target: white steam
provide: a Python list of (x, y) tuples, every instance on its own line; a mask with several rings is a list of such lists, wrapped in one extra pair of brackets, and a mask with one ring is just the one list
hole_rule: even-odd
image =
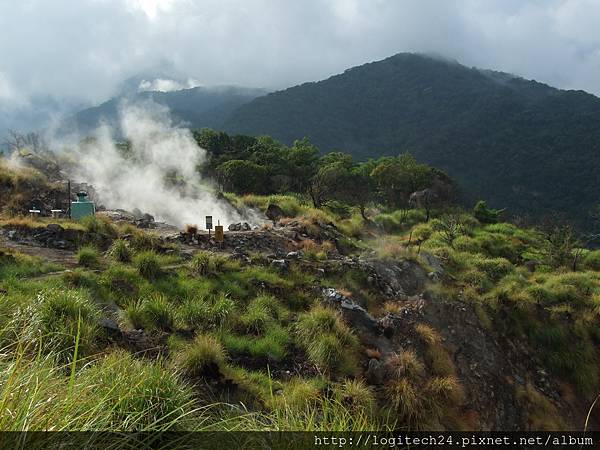
[(213, 222), (225, 225), (243, 220), (238, 213), (227, 202), (218, 199), (209, 183), (198, 175), (197, 167), (206, 161), (206, 151), (197, 145), (190, 130), (174, 125), (169, 115), (168, 109), (154, 103), (123, 104), (120, 113), (120, 126), (125, 139), (131, 144), (128, 154), (116, 145), (108, 127), (103, 127), (96, 132), (95, 138), (78, 147), (76, 168), (73, 175), (80, 181), (93, 185), (101, 203), (110, 209), (124, 209), (130, 211), (136, 208), (145, 213), (149, 213), (159, 220), (181, 227), (188, 223), (203, 226), (206, 215), (213, 215)]

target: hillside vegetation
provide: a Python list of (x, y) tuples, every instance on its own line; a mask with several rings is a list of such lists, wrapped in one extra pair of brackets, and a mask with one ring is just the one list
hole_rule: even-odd
[[(441, 195), (452, 190), (452, 181), (438, 169), (419, 163), (408, 154), (358, 164), (342, 152), (323, 156), (305, 139), (287, 148), (268, 138), (231, 137), (206, 129), (195, 136), (212, 154), (205, 171), (215, 174), (227, 191), (222, 194), (235, 209), (250, 209), (270, 219), (259, 229), (227, 234), (222, 245), (197, 232), (197, 226), (172, 235), (139, 229), (130, 223), (113, 222), (101, 213), (78, 222), (23, 217), (6, 201), (0, 220), (0, 400), (2, 430), (85, 430), (104, 431), (195, 430), (567, 430), (597, 429), (599, 413), (591, 406), (600, 388), (600, 251), (584, 247), (569, 226), (558, 224), (550, 228), (525, 228), (501, 221), (501, 213), (482, 202), (465, 211)], [(20, 187), (35, 186), (36, 194), (52, 187), (37, 170), (0, 166), (0, 176), (11, 198), (21, 192)], [(410, 202), (412, 189), (437, 191), (436, 202)], [(61, 242), (61, 250), (51, 249), (55, 242)]]
[(236, 110), (226, 123), (225, 129), (231, 132), (256, 135), (267, 134), (287, 144), (306, 136), (325, 152), (343, 148), (358, 160), (409, 152), (422, 161), (444, 170), (456, 180), (465, 199), (470, 203), (482, 197), (498, 208), (508, 207), (511, 215), (538, 217), (558, 212), (585, 226), (590, 224), (589, 211), (597, 205), (600, 192), (597, 176), (600, 166), (600, 99), (580, 91), (564, 91), (503, 73), (468, 68), (457, 63), (413, 54), (399, 54), (387, 59), (353, 68), (325, 80), (301, 85), (260, 97)]

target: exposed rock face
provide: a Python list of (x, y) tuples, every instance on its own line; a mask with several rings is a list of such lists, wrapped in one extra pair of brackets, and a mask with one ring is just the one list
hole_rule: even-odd
[(0, 235), (7, 237), (9, 240), (23, 244), (35, 246), (74, 251), (82, 245), (92, 242), (101, 249), (105, 249), (111, 244), (111, 240), (106, 236), (96, 233), (92, 233), (77, 229), (64, 228), (58, 224), (48, 224), (46, 227), (34, 228), (15, 226), (8, 226), (0, 229)]
[(228, 226), (228, 230), (231, 231), (249, 231), (252, 229), (250, 225), (246, 222), (231, 224)]
[(285, 215), (285, 214), (281, 207), (275, 204), (269, 204), (265, 212), (266, 217), (271, 220), (276, 221), (286, 216)]
[(0, 229), (0, 234), (4, 235), (10, 240), (31, 245), (61, 249), (66, 250), (75, 250), (86, 240), (84, 236), (86, 233), (80, 230), (65, 229), (58, 224), (50, 224), (45, 227), (39, 228), (16, 227)]

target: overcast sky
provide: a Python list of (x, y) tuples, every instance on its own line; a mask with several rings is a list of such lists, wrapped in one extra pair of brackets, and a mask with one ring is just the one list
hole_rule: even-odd
[(5, 105), (26, 102), (33, 95), (49, 95), (98, 102), (110, 96), (123, 79), (152, 68), (165, 67), (203, 84), (234, 84), (271, 88), (280, 88), (306, 81), (321, 79), (355, 65), (383, 58), (402, 51), (435, 52), (458, 60), (464, 64), (507, 71), (564, 88), (584, 89), (600, 96), (600, 0), (301, 0), (0, 0), (0, 102)]

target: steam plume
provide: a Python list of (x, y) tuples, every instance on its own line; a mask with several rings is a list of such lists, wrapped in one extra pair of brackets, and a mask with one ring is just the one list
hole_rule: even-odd
[(96, 131), (95, 138), (80, 145), (75, 156), (77, 160), (73, 176), (79, 180), (92, 184), (99, 195), (99, 201), (108, 208), (130, 210), (137, 209), (151, 214), (157, 219), (180, 227), (186, 224), (203, 224), (205, 215), (212, 215), (215, 225), (219, 219), (224, 226), (242, 220), (238, 212), (226, 202), (217, 198), (209, 183), (199, 177), (197, 167), (206, 161), (206, 151), (197, 145), (190, 130), (178, 126), (173, 123), (166, 107), (150, 102), (140, 104), (122, 104), (120, 112), (120, 126), (125, 139), (130, 142), (130, 147), (125, 149), (116, 145), (110, 129), (105, 126)]

